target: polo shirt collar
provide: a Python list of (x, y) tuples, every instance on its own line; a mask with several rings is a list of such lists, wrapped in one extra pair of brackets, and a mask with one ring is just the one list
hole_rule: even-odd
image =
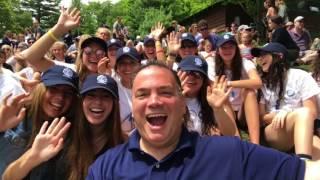
[[(197, 137), (199, 136), (197, 133), (188, 131), (187, 128), (183, 127), (179, 142), (174, 152), (177, 152), (182, 150), (189, 149), (194, 150), (196, 142)], [(140, 152), (141, 150), (139, 142), (141, 137), (137, 129), (131, 135), (129, 139), (128, 146), (129, 151), (134, 152), (134, 151), (138, 151)]]

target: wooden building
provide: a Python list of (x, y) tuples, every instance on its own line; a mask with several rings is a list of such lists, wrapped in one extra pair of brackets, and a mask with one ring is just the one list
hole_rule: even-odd
[(187, 18), (181, 21), (180, 24), (184, 25), (184, 26), (188, 27), (193, 23), (197, 23), (199, 20), (204, 19), (208, 21), (209, 27), (210, 30), (214, 30), (217, 32), (221, 32), (225, 31), (225, 28), (230, 26), (231, 22), (235, 22), (239, 25), (243, 24), (250, 25), (253, 21), (253, 20), (239, 5), (229, 4), (225, 5), (221, 3), (217, 3), (213, 5)]

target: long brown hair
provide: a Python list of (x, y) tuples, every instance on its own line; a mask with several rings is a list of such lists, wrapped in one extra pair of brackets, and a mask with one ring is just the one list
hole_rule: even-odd
[[(80, 180), (84, 179), (87, 175), (89, 166), (93, 163), (97, 155), (92, 147), (94, 146), (92, 131), (91, 132), (90, 124), (87, 120), (82, 109), (82, 104), (80, 104), (78, 108), (79, 110), (79, 115), (78, 122), (73, 125), (75, 126), (73, 129), (71, 143), (67, 153), (67, 160), (69, 171), (68, 180)], [(119, 102), (117, 99), (113, 99), (113, 105), (111, 113), (107, 118), (103, 124), (105, 130), (103, 136), (105, 140), (105, 143), (101, 151), (104, 151), (111, 148), (116, 146), (116, 145), (124, 143), (126, 138), (121, 129), (120, 113), (119, 106)]]
[[(243, 67), (243, 61), (241, 56), (239, 47), (238, 47), (237, 43), (234, 43), (236, 50), (235, 55), (232, 60), (231, 67), (232, 76), (231, 79), (232, 81), (241, 79), (241, 74)], [(225, 74), (226, 68), (224, 62), (219, 52), (219, 49), (217, 50), (215, 61), (215, 68), (216, 76), (218, 76), (227, 75)]]
[[(47, 116), (43, 110), (42, 105), (44, 98), (44, 96), (47, 90), (46, 86), (42, 83), (39, 83), (35, 88), (32, 93), (32, 98), (31, 103), (29, 107), (27, 107), (28, 111), (27, 115), (27, 119), (31, 119), (32, 121), (32, 131), (28, 146), (26, 146), (30, 148), (36, 136), (39, 132), (41, 128), (42, 125), (45, 121), (44, 117), (46, 117)], [(72, 122), (75, 116), (75, 109), (71, 108), (71, 104), (69, 108), (63, 116), (65, 116), (67, 120)], [(73, 104), (75, 104), (78, 102), (77, 99), (76, 94), (73, 100)]]

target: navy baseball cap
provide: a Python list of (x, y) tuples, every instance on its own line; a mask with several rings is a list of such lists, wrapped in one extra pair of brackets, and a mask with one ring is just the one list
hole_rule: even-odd
[(187, 71), (194, 71), (202, 73), (205, 77), (208, 77), (208, 66), (207, 62), (202, 59), (201, 57), (197, 56), (188, 56), (183, 59), (182, 59), (180, 63), (179, 62), (178, 70)]
[(251, 53), (254, 57), (258, 57), (261, 56), (262, 53), (269, 53), (273, 54), (276, 53), (280, 53), (284, 55), (284, 57), (287, 57), (288, 53), (287, 49), (286, 48), (286, 47), (279, 43), (274, 42), (270, 42), (272, 43), (269, 43), (260, 48), (253, 48), (251, 49)]
[(181, 43), (184, 41), (189, 41), (196, 45), (197, 45), (197, 41), (196, 41), (194, 36), (190, 33), (182, 33), (181, 36)]
[(153, 42), (151, 43), (155, 44), (155, 39), (151, 36), (149, 35), (145, 37), (144, 40), (144, 45), (148, 44), (146, 43)]
[(122, 42), (121, 44), (120, 40), (112, 38), (112, 40), (111, 38), (108, 42), (107, 40), (107, 48), (112, 47), (110, 46), (115, 46), (121, 48), (122, 46)]
[(79, 78), (76, 72), (75, 72), (71, 69), (67, 67), (56, 65), (46, 70), (48, 71), (43, 72), (41, 76), (41, 82), (43, 82), (46, 87), (48, 87), (58, 85), (67, 85), (72, 87), (76, 90), (78, 90), (78, 84)]
[(88, 38), (81, 43), (81, 49), (85, 48), (85, 47), (89, 46), (89, 45), (94, 43), (97, 44), (105, 51), (107, 50), (107, 45), (105, 41), (99, 38), (95, 37), (90, 37)]
[(87, 76), (82, 85), (80, 93), (82, 95), (92, 90), (98, 89), (102, 89), (107, 91), (115, 98), (119, 98), (118, 91), (118, 87), (116, 82), (111, 76), (99, 74), (92, 74)]
[(233, 42), (231, 43), (237, 44), (237, 42), (234, 36), (230, 34), (227, 33), (218, 37), (217, 46), (218, 47), (219, 47), (228, 42)]
[(131, 57), (129, 58), (135, 61), (140, 62), (140, 56), (135, 48), (127, 47), (123, 47), (117, 50), (116, 59), (116, 63), (120, 61), (118, 60), (122, 60), (120, 59), (125, 56)]

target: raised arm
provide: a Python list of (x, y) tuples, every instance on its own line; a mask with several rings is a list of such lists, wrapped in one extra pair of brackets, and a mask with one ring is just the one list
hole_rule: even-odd
[(10, 164), (5, 171), (2, 176), (2, 180), (11, 180), (22, 179), (28, 175), (32, 169), (36, 167), (42, 163), (47, 161), (56, 155), (63, 147), (63, 140), (70, 126), (70, 122), (66, 122), (65, 118), (60, 119), (56, 118), (51, 124), (47, 130), (48, 122), (44, 123), (41, 128), (33, 143), (32, 147), (17, 160)]
[(26, 112), (26, 108), (22, 107), (29, 102), (29, 98), (28, 100), (29, 94), (23, 94), (16, 96), (9, 100), (9, 99), (12, 95), (10, 94), (3, 99), (3, 103), (0, 106), (0, 132), (3, 132), (7, 130), (15, 127), (22, 121), (25, 116)]
[(216, 77), (215, 82), (207, 88), (207, 100), (214, 112), (215, 119), (218, 125), (220, 132), (224, 135), (236, 136), (240, 136), (235, 121), (235, 115), (230, 104), (228, 100), (229, 95), (232, 89), (231, 87), (227, 88), (227, 82), (225, 76), (219, 77), (221, 78)]
[(240, 88), (257, 89), (261, 88), (262, 84), (262, 82), (260, 76), (258, 74), (256, 69), (254, 68), (253, 68), (248, 71), (248, 75), (249, 79), (233, 81), (229, 81), (228, 84), (229, 87)]
[(23, 59), (28, 61), (36, 70), (42, 72), (46, 70), (55, 64), (49, 59), (43, 57), (45, 56), (45, 55), (50, 48), (54, 42), (58, 40), (58, 38), (62, 36), (70, 30), (71, 30), (79, 26), (80, 22), (80, 12), (76, 9), (72, 9), (74, 10), (68, 9), (66, 10), (62, 8), (60, 16), (58, 21), (56, 25), (54, 26), (45, 34), (30, 47), (21, 53)]
[(152, 26), (151, 33), (151, 34), (155, 40), (156, 50), (156, 56), (158, 61), (166, 62), (165, 61), (166, 59), (164, 49), (163, 50), (162, 45), (160, 37), (163, 32), (165, 29), (162, 23), (160, 22), (158, 22), (153, 28)]

